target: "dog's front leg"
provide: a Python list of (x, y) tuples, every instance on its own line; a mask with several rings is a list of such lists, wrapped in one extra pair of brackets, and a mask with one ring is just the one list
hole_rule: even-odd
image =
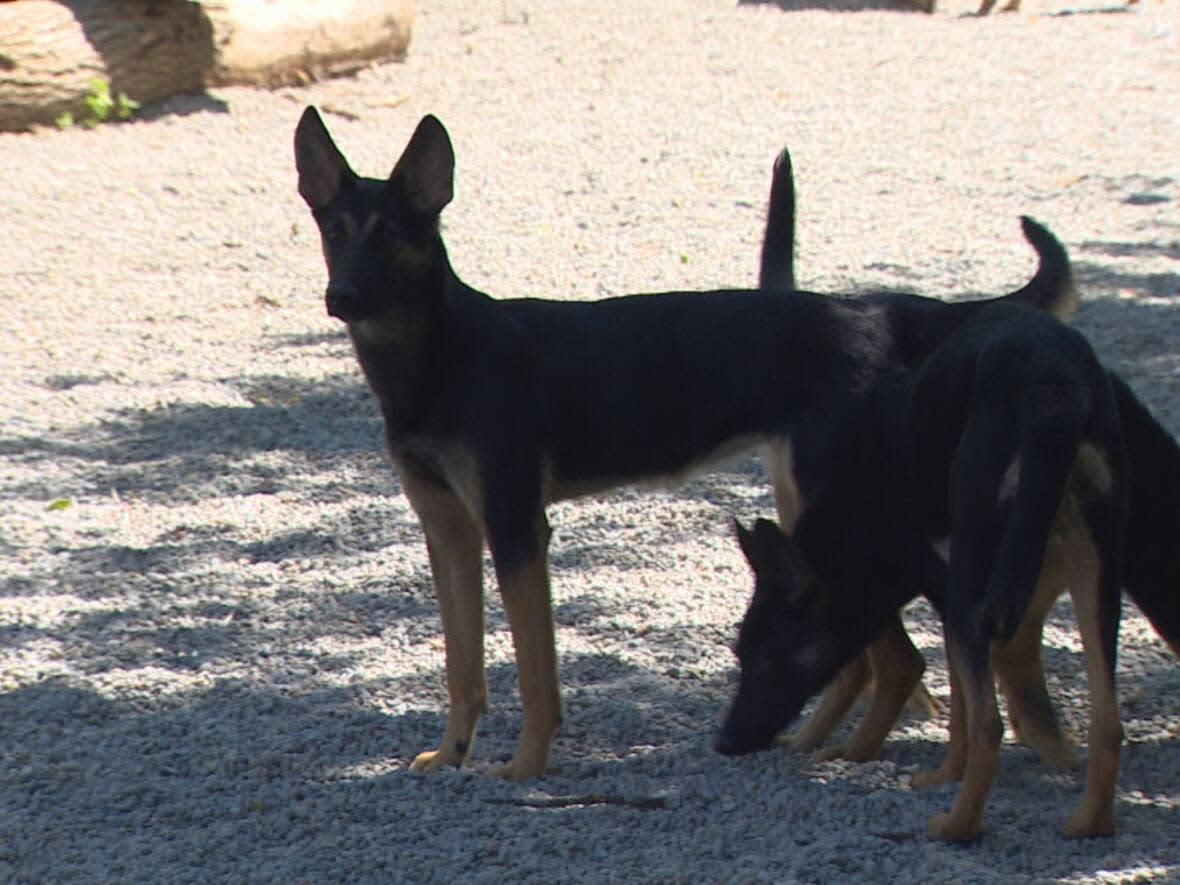
[(925, 666), (925, 660), (912, 643), (899, 616), (895, 616), (870, 645), (868, 652), (874, 679), (874, 686), (868, 710), (846, 745), (834, 746), (820, 752), (818, 758), (824, 760), (844, 758), (856, 762), (863, 762), (876, 758), (889, 732), (898, 720), (907, 701), (916, 687), (920, 685)]
[(549, 529), (541, 513), (527, 546), (515, 539), (501, 543), (492, 529), (492, 553), (504, 606), (512, 633), (523, 712), (522, 732), (512, 762), (490, 769), (488, 775), (517, 781), (542, 776), (546, 770), (552, 740), (561, 722), (562, 713), (547, 557)]
[(821, 746), (841, 723), (857, 699), (869, 684), (871, 673), (867, 654), (861, 653), (842, 669), (825, 689), (818, 705), (804, 726), (792, 735), (779, 738), (777, 743), (795, 751), (811, 751)]
[(487, 708), (488, 691), (484, 666), (484, 620), (481, 561), (483, 540), (479, 525), (458, 497), (448, 488), (402, 465), (400, 471), (404, 490), (418, 515), (424, 530), (445, 639), (446, 674), (450, 705), (444, 737), (438, 749), (419, 753), (409, 766), (412, 771), (435, 771), (444, 767), (462, 765), (470, 754), (477, 722)]

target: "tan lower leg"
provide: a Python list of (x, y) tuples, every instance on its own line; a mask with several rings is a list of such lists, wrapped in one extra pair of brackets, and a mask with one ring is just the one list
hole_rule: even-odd
[(899, 617), (895, 617), (869, 646), (868, 655), (872, 666), (874, 686), (868, 710), (844, 748), (835, 748), (824, 754), (826, 758), (842, 757), (854, 761), (867, 761), (877, 756), (890, 730), (894, 727), (914, 689), (920, 682), (926, 663), (910, 640)]
[(948, 643), (948, 657), (958, 672), (963, 691), (967, 729), (967, 756), (960, 791), (951, 810), (931, 818), (927, 830), (932, 837), (947, 841), (973, 841), (982, 831), (986, 802), (995, 774), (1002, 735), (1002, 726), (996, 704), (993, 676), (989, 665), (980, 673), (974, 673), (962, 665), (966, 657), (952, 643)]
[(791, 736), (780, 739), (779, 743), (799, 751), (810, 751), (821, 745), (840, 724), (869, 681), (870, 671), (867, 655), (861, 654), (841, 670), (825, 690), (819, 705), (804, 726)]
[(1057, 568), (1058, 552), (1051, 543), (1041, 581), (1017, 633), (1006, 644), (993, 646), (992, 658), (1000, 687), (1006, 701), (1010, 723), (1019, 741), (1036, 752), (1049, 765), (1060, 768), (1075, 768), (1078, 764), (1078, 758), (1072, 743), (1062, 731), (1054, 708), (1046, 689), (1042, 650), (1043, 642), (1043, 624), (1057, 597), (1064, 578)]
[(927, 789), (958, 781), (962, 779), (967, 757), (966, 714), (962, 687), (952, 666), (950, 672), (951, 694), (947, 749), (942, 762), (936, 769), (916, 773), (911, 780), (911, 787), (915, 789)]
[(446, 674), (450, 705), (445, 732), (438, 749), (421, 752), (409, 765), (412, 771), (430, 771), (463, 764), (470, 754), (477, 722), (487, 708), (488, 693), (484, 665), (484, 621), (482, 587), (482, 537), (478, 526), (455, 496), (442, 487), (403, 473), (403, 486), (421, 520), (426, 537), (445, 641)]
[(543, 551), (533, 562), (501, 578), (501, 591), (513, 638), (523, 712), (522, 733), (512, 761), (489, 772), (493, 776), (514, 780), (522, 780), (542, 776), (546, 770), (552, 740), (561, 722), (562, 713), (555, 639), (546, 556)]
[(1071, 574), (1070, 589), (1084, 646), (1091, 705), (1086, 786), (1082, 801), (1066, 823), (1065, 834), (1072, 837), (1110, 836), (1115, 833), (1114, 801), (1123, 735), (1111, 663), (1107, 658), (1102, 639), (1103, 633), (1099, 615), (1102, 576), (1097, 553), (1087, 534), (1078, 548), (1092, 558), (1090, 563), (1082, 551), (1077, 554), (1072, 563), (1075, 573)]

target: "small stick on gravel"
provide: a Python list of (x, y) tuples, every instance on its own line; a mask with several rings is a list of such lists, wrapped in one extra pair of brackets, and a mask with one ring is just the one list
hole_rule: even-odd
[(592, 793), (583, 795), (553, 796), (533, 795), (508, 799), (493, 798), (488, 801), (497, 804), (507, 804), (525, 807), (546, 809), (602, 805), (614, 805), (645, 810), (660, 810), (668, 808), (666, 796), (650, 796), (628, 797), (617, 795)]

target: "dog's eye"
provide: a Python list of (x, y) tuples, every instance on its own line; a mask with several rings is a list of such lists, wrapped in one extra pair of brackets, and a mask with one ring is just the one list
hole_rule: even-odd
[(342, 221), (337, 220), (329, 223), (324, 230), (324, 237), (329, 244), (336, 245), (342, 242), (345, 237), (344, 225)]

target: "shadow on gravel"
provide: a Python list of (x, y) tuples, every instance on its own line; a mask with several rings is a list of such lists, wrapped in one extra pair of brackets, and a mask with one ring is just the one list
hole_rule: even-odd
[(830, 12), (894, 11), (899, 12), (920, 12), (917, 8), (900, 0), (828, 0), (738, 0), (738, 6), (755, 5), (775, 5), (788, 12), (815, 10)]
[[(243, 405), (216, 405), (200, 403), (166, 403), (152, 409), (127, 409), (114, 412), (98, 424), (50, 437), (19, 437), (0, 440), (0, 455), (34, 464), (40, 461), (75, 462), (75, 484), (68, 492), (78, 495), (108, 495), (113, 491), (164, 500), (189, 501), (215, 495), (267, 494), (283, 490), (308, 490), (308, 479), (333, 477), (334, 493), (388, 494), (397, 490), (395, 474), (384, 458), (379, 415), (370, 395), (355, 374), (345, 373), (316, 382), (266, 375), (242, 377), (225, 382), (249, 402)], [(63, 494), (62, 488), (25, 484), (6, 488), (5, 492), (49, 501)], [(368, 469), (351, 469), (347, 478), (339, 474), (342, 464), (359, 459)], [(68, 390), (74, 383), (54, 383), (53, 390)], [(51, 393), (45, 407), (55, 407)]]
[[(714, 755), (709, 747), (720, 714), (724, 684), (661, 677), (589, 654), (567, 660), (567, 714), (548, 777), (525, 785), (504, 784), (462, 772), (416, 777), (404, 770), (416, 753), (434, 745), (443, 728), (443, 710), (378, 712), (379, 700), (398, 703), (407, 691), (421, 705), (424, 687), (391, 681), (332, 686), (310, 682), (288, 688), (227, 678), (192, 694), (147, 703), (118, 702), (62, 678), (0, 695), (0, 768), (5, 786), (0, 819), (0, 877), (10, 881), (85, 880), (141, 881), (143, 876), (221, 881), (268, 863), (277, 854), (319, 862), (326, 852), (338, 873), (347, 874), (356, 839), (390, 841), (390, 858), (397, 858), (399, 838), (425, 839), (439, 825), (436, 863), (454, 863), (455, 844), (466, 845), (465, 833), (507, 832), (493, 823), (513, 814), (519, 829), (545, 841), (574, 814), (600, 817), (602, 833), (641, 830), (649, 840), (697, 814), (733, 814), (744, 832), (786, 858), (820, 837), (819, 851), (836, 850), (806, 819), (818, 805), (842, 808), (838, 826), (851, 851), (865, 838), (937, 852), (922, 835), (926, 816), (947, 806), (953, 791), (910, 792), (899, 783), (903, 772), (936, 764), (945, 748), (932, 740), (894, 740), (880, 762), (861, 765), (811, 763), (805, 755), (773, 750), (734, 760)], [(1050, 838), (1081, 796), (1081, 775), (1049, 771), (1024, 749), (1005, 746), (988, 810), (989, 833), (972, 850), (981, 868), (999, 877), (1011, 862), (1004, 831), (1031, 830)], [(1117, 803), (1120, 857), (1161, 864), (1177, 864), (1176, 846), (1159, 843), (1160, 819), (1175, 814), (1176, 788), (1167, 778), (1174, 741), (1144, 741), (1127, 746)], [(510, 666), (492, 668), (493, 710), (481, 725), (472, 768), (478, 773), (511, 753), (519, 726), (519, 705), (501, 695), (513, 682)], [(1101, 869), (1114, 844), (1100, 840), (1047, 852), (1038, 872), (1049, 879)], [(616, 795), (615, 808), (591, 801), (584, 807), (532, 805), (533, 798)], [(792, 826), (803, 843), (782, 843), (778, 824), (784, 815), (800, 817)], [(484, 851), (482, 838), (470, 850)]]
[(229, 114), (229, 106), (227, 102), (206, 93), (197, 93), (172, 96), (162, 101), (151, 104), (135, 113), (136, 120), (152, 121), (172, 116), (188, 116), (198, 114)]
[[(63, 875), (76, 880), (143, 881), (144, 868), (217, 869), (217, 852), (224, 849), (231, 869), (246, 870), (241, 845), (251, 856), (260, 845), (274, 842), (275, 815), (304, 839), (315, 836), (306, 830), (314, 799), (324, 783), (337, 780), (352, 767), (387, 758), (397, 741), (388, 716), (370, 710), (347, 691), (322, 687), (290, 697), (269, 688), (226, 680), (206, 691), (146, 712), (60, 680), (48, 680), (32, 687), (0, 696), (0, 767), (5, 785), (0, 834), (0, 878), (9, 881), (62, 881)], [(199, 845), (207, 854), (188, 856)]]
[[(74, 609), (48, 627), (16, 623), (0, 626), (0, 639), (10, 651), (50, 642), (58, 659), (75, 671), (89, 675), (156, 668), (181, 672), (216, 671), (227, 662), (265, 671), (285, 667), (291, 678), (308, 679), (318, 673), (352, 669), (360, 652), (339, 652), (340, 647), (356, 648), (385, 637), (395, 644), (425, 644), (442, 632), (426, 566), (390, 580), (370, 579), (356, 587), (286, 588), (267, 578), (247, 578), (222, 591), (207, 574), (170, 577), (157, 572), (144, 575), (133, 568), (101, 571), (90, 576), (62, 569), (55, 577), (58, 586), (78, 597), (103, 604)], [(0, 588), (0, 598), (44, 593), (44, 586), (10, 582)], [(256, 604), (250, 596), (255, 591), (269, 596)]]
[[(1095, 291), (1119, 292), (1130, 291), (1131, 297), (1174, 298), (1180, 305), (1180, 272), (1144, 273), (1130, 269), (1116, 268), (1085, 261), (1075, 260), (1073, 265), (1076, 278), (1083, 293), (1083, 307), (1100, 302), (1096, 299), (1085, 300), (1085, 293)], [(1180, 261), (1180, 247), (1156, 243), (1123, 244), (1119, 243), (1094, 244), (1094, 251), (1103, 250), (1106, 254), (1123, 256), (1136, 250), (1145, 255), (1151, 253), (1167, 257), (1174, 257), (1169, 253), (1176, 251), (1175, 259)]]

